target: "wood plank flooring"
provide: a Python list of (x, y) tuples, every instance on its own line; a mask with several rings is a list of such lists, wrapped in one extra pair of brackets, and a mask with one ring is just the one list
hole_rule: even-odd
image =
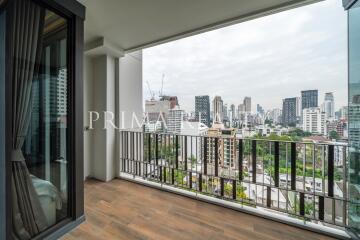
[(325, 236), (258, 217), (170, 193), (122, 180), (117, 179), (107, 183), (91, 180), (85, 181), (85, 200), (86, 222), (62, 238), (63, 240), (84, 239), (88, 240), (97, 239), (122, 239), (127, 240), (138, 239), (163, 240), (167, 239), (186, 240), (202, 239), (211, 240), (247, 240), (251, 239), (262, 240), (268, 239), (273, 240), (279, 239), (288, 240), (319, 240), (332, 239)]

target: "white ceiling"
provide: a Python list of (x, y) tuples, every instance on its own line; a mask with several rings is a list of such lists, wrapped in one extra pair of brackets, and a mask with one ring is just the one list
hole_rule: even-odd
[(114, 45), (126, 51), (131, 51), (203, 32), (276, 12), (310, 3), (320, 1), (318, 0), (77, 0), (86, 6), (85, 41), (90, 42), (99, 38), (103, 37)]

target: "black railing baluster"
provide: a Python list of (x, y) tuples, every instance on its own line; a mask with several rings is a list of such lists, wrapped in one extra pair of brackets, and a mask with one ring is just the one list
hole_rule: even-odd
[(148, 134), (148, 162), (151, 163), (151, 134)]
[(175, 143), (175, 168), (178, 169), (178, 164), (179, 164), (178, 160), (179, 156), (179, 148), (178, 150), (179, 146), (179, 138), (178, 140), (179, 136), (177, 135), (176, 134)]
[(255, 183), (256, 183), (256, 179), (257, 175), (256, 177), (257, 160), (257, 142), (256, 140), (252, 140), (252, 182)]
[[(298, 158), (297, 153), (299, 144), (310, 144), (304, 143), (246, 139), (237, 138), (235, 144), (239, 155), (230, 160), (230, 169), (223, 160), (227, 138), (202, 136), (195, 137), (183, 135), (150, 133), (127, 131), (121, 131), (120, 136), (120, 173), (127, 173), (144, 178), (149, 181), (154, 181), (161, 184), (175, 185), (196, 193), (207, 193), (212, 196), (234, 201), (244, 198), (250, 198), (249, 202), (253, 205), (284, 212), (301, 217), (306, 221), (311, 220), (324, 221), (328, 224), (346, 227), (349, 221), (347, 214), (346, 197), (347, 187), (343, 191), (343, 197), (337, 195), (335, 199), (335, 157), (342, 156), (335, 145), (314, 143), (311, 167), (308, 159), (308, 148), (304, 148), (305, 159), (300, 165), (300, 153)], [(269, 152), (274, 160), (263, 164), (263, 169), (257, 167), (261, 160), (268, 156), (264, 154), (258, 155), (267, 145), (262, 142), (269, 144)], [(324, 146), (322, 161), (323, 175), (317, 177), (318, 159), (318, 146)], [(280, 159), (281, 144), (286, 144), (286, 162)], [(302, 184), (310, 182), (305, 188), (298, 189), (296, 182), (296, 177), (302, 177)], [(281, 178), (282, 166), (289, 170), (286, 179)], [(252, 176), (246, 175), (243, 166), (246, 158), (248, 163), (246, 167)], [(256, 181), (259, 174), (266, 176), (268, 180)], [(310, 181), (309, 172), (304, 171), (307, 167), (312, 168), (312, 176)], [(308, 204), (311, 200), (313, 210), (308, 211)], [(291, 180), (291, 187), (285, 187), (285, 183)], [(320, 187), (319, 182), (326, 177), (326, 181)], [(255, 191), (255, 196), (251, 197), (250, 191)], [(346, 152), (342, 160), (346, 164)], [(264, 174), (270, 168), (270, 176)], [(208, 162), (211, 170), (208, 176)], [(261, 186), (264, 192), (257, 192)], [(342, 173), (343, 178), (346, 179), (346, 173)], [(193, 162), (193, 155), (197, 160)], [(199, 170), (197, 164), (202, 165)], [(242, 190), (247, 194), (243, 196)], [(289, 202), (289, 197), (294, 198)], [(347, 147), (342, 151), (348, 151)], [(293, 194), (287, 194), (290, 190)], [(341, 184), (346, 186), (346, 182)], [(337, 219), (338, 215), (341, 219)]]
[[(145, 138), (147, 137), (145, 137), (146, 135), (144, 131), (141, 134), (140, 146), (139, 144), (140, 148), (141, 146), (140, 152), (141, 150), (141, 159), (143, 163), (142, 164), (143, 168), (144, 166), (144, 162), (145, 164), (147, 156), (146, 153), (146, 143), (147, 145)], [(145, 173), (144, 170), (143, 173)], [(143, 128), (145, 128), (144, 126)]]
[(224, 178), (221, 177), (220, 180), (220, 193), (221, 197), (224, 197)]
[(148, 163), (145, 163), (144, 166), (144, 178), (147, 178), (148, 176)]
[(328, 162), (327, 160), (328, 166), (328, 196), (333, 197), (334, 195), (334, 147), (333, 145), (329, 145), (328, 148)]
[(272, 202), (271, 197), (271, 187), (269, 186), (267, 186), (266, 190), (267, 188), (267, 203), (266, 204), (268, 208), (271, 208), (271, 200)]
[(171, 169), (171, 174), (172, 182), (171, 180), (173, 186), (175, 183), (175, 170), (173, 169)]
[(131, 153), (132, 157), (131, 156), (132, 164), (132, 174), (136, 175), (136, 171), (135, 170), (136, 166), (134, 165), (136, 165), (135, 156), (135, 134), (133, 131), (131, 134), (131, 139), (132, 137), (130, 145), (131, 149)]
[(134, 144), (133, 148), (134, 156), (134, 164), (135, 162), (134, 167), (135, 168), (134, 171), (137, 176), (138, 174), (138, 162), (137, 147), (137, 134), (138, 133), (134, 132)]
[(133, 174), (132, 169), (133, 162), (132, 159), (132, 144), (131, 146), (132, 142), (132, 132), (129, 132), (128, 135), (129, 135), (128, 138), (129, 136), (128, 145), (128, 156), (129, 166), (129, 170), (128, 170), (130, 174)]
[(162, 172), (162, 167), (157, 165), (156, 166), (157, 170), (157, 174), (159, 178), (159, 181), (162, 182), (162, 175), (163, 177)]
[(219, 145), (218, 147), (218, 139), (216, 136), (215, 141), (215, 175), (217, 178), (218, 174), (218, 169), (219, 161), (218, 157), (219, 159), (218, 149)]
[(187, 136), (185, 136), (184, 139), (184, 159), (183, 157), (184, 161), (184, 169), (186, 172), (188, 168), (187, 159)]
[(125, 148), (126, 163), (125, 168), (127, 173), (129, 173), (129, 157), (128, 153), (129, 155), (128, 146), (129, 148), (128, 144), (129, 132), (125, 132), (127, 133), (124, 135), (126, 135)]
[(296, 144), (297, 143), (293, 142), (291, 144), (291, 162), (291, 190), (296, 190)]
[(204, 148), (203, 157), (204, 167), (203, 171), (204, 175), (207, 175), (207, 163), (208, 159), (207, 161), (208, 155), (208, 138), (206, 137), (202, 138), (204, 139)]
[(135, 145), (136, 147), (135, 140), (135, 132), (134, 132), (130, 135), (132, 135), (131, 146), (131, 152), (132, 158), (131, 158), (133, 162), (133, 172), (137, 177), (138, 172), (137, 171), (137, 163), (135, 155)]
[(319, 201), (318, 205), (319, 211), (319, 220), (323, 221), (324, 219), (324, 198), (323, 196), (319, 196)]
[(121, 135), (121, 161), (122, 171), (125, 172), (125, 164), (124, 149), (124, 132), (121, 132), (120, 137)]
[(159, 161), (158, 163), (159, 158), (158, 153), (158, 134), (155, 134), (155, 157), (156, 165), (159, 165)]
[(275, 187), (279, 187), (279, 157), (280, 153), (279, 148), (279, 142), (275, 142), (274, 145), (274, 175)]
[(192, 181), (193, 183), (192, 178), (192, 172), (190, 172), (192, 171), (188, 172), (189, 180), (189, 188), (192, 189)]
[(239, 139), (239, 146), (238, 144), (239, 152), (238, 156), (239, 174), (239, 181), (242, 181), (243, 179), (243, 140), (241, 139)]
[(232, 199), (235, 200), (236, 200), (237, 190), (236, 184), (236, 180), (232, 180)]
[(138, 165), (138, 170), (139, 176), (142, 176), (141, 168), (143, 161), (142, 162), (141, 147), (142, 133), (139, 132), (138, 135), (138, 143), (137, 148), (139, 164)]
[(304, 193), (300, 192), (299, 195), (299, 214), (302, 216), (306, 215), (305, 214), (305, 204)]

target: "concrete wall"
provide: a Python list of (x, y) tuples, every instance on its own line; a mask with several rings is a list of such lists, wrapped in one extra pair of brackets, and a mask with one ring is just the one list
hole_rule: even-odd
[(119, 87), (119, 105), (120, 113), (125, 115), (122, 116), (124, 117), (120, 117), (120, 127), (126, 129), (132, 128), (136, 128), (137, 125), (133, 118), (133, 112), (139, 121), (142, 121), (143, 113), (143, 95), (142, 56), (142, 52), (138, 51), (127, 55), (120, 59), (120, 69), (119, 76), (120, 74)]
[[(109, 181), (117, 176), (118, 163), (119, 159), (119, 149), (118, 130), (113, 128), (108, 123), (106, 129), (104, 129), (104, 111), (108, 111), (113, 112), (116, 116), (115, 125), (120, 128), (122, 126), (129, 129), (132, 126), (131, 121), (133, 111), (137, 115), (139, 120), (142, 121), (142, 98), (142, 52), (136, 52), (118, 59), (107, 54), (92, 56), (85, 56), (84, 67), (84, 126), (86, 130), (90, 125), (90, 116), (89, 111), (95, 111), (100, 113), (100, 119), (92, 124), (94, 129), (85, 131), (84, 138), (84, 178), (91, 177), (104, 181)], [(124, 118), (120, 117), (120, 112), (124, 112)]]
[[(92, 110), (94, 109), (93, 96), (94, 93), (93, 88), (94, 84), (93, 79), (93, 68), (92, 59), (89, 57), (85, 57), (84, 60), (84, 126), (89, 126), (89, 116), (88, 111)], [(91, 170), (92, 160), (93, 162), (91, 150), (93, 143), (93, 131), (85, 131), (84, 134), (84, 177), (86, 178), (92, 174)]]

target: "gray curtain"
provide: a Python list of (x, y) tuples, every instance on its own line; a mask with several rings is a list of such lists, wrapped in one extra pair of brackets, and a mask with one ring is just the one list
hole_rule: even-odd
[(28, 239), (47, 228), (46, 218), (41, 207), (40, 202), (34, 187), (21, 149), (29, 126), (31, 111), (31, 98), (32, 82), (36, 72), (35, 70), (38, 65), (41, 55), (41, 45), (42, 33), (44, 26), (44, 9), (30, 0), (15, 0), (14, 15), (13, 36), (13, 88), (13, 124), (12, 128), (13, 138), (12, 163), (12, 186), (13, 208), (12, 218), (13, 224), (13, 237), (16, 239)]

